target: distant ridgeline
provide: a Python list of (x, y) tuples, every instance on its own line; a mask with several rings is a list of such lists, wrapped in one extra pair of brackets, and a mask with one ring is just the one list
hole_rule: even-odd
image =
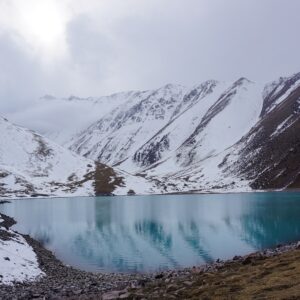
[[(58, 99), (49, 95), (40, 99), (35, 110), (39, 112), (36, 119), (51, 113), (51, 106), (55, 106), (55, 110), (73, 116), (63, 129), (50, 126), (43, 128), (44, 137), (29, 130), (13, 125), (4, 119), (0, 119), (0, 196), (30, 196), (34, 194), (59, 195), (84, 195), (137, 194), (198, 191), (200, 192), (249, 191), (253, 189), (273, 189), (300, 188), (300, 73), (289, 77), (279, 79), (265, 85), (252, 82), (245, 78), (241, 78), (232, 83), (221, 82), (210, 80), (191, 88), (169, 84), (157, 90), (124, 92), (105, 97), (82, 99), (74, 96), (66, 99)], [(35, 115), (29, 109), (30, 118)]]

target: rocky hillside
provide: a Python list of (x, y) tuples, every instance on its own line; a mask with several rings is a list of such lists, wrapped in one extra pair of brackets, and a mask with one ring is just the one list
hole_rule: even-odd
[(14, 197), (51, 195), (53, 196), (78, 195), (98, 195), (116, 193), (126, 194), (129, 189), (134, 188), (138, 193), (146, 192), (149, 187), (144, 179), (131, 176), (123, 172), (115, 170), (107, 166), (89, 159), (80, 156), (62, 147), (34, 132), (25, 128), (15, 125), (3, 118), (0, 118), (0, 133), (1, 137), (0, 146), (0, 197), (5, 197), (9, 196)]
[[(22, 118), (14, 115), (15, 120), (25, 123), (34, 116), (35, 124), (43, 124), (39, 127), (41, 133), (77, 154), (76, 158), (88, 165), (87, 160), (97, 161), (99, 166), (108, 165), (123, 171), (124, 177), (134, 179), (132, 182), (140, 181), (141, 192), (171, 192), (200, 191), (204, 192), (245, 191), (256, 189), (280, 189), (288, 187), (294, 188), (300, 186), (298, 150), (299, 146), (299, 119), (300, 73), (265, 84), (257, 84), (245, 78), (230, 83), (209, 80), (191, 88), (169, 84), (155, 90), (118, 93), (110, 96), (97, 98), (82, 98), (74, 97), (59, 99), (49, 96), (40, 99), (34, 109), (26, 111)], [(64, 123), (56, 126), (54, 121), (56, 115), (69, 116), (63, 119)], [(78, 165), (82, 171), (80, 178), (92, 170)], [(35, 134), (32, 140), (39, 145)]]
[(282, 78), (277, 82), (269, 86), (265, 91), (265, 95), (264, 104), (260, 120), (251, 130), (236, 146), (237, 149), (234, 154), (238, 159), (234, 164), (227, 169), (228, 174), (234, 172), (240, 177), (244, 177), (251, 181), (251, 187), (255, 189), (300, 188), (300, 101), (300, 73), (295, 76), (290, 78)]
[(297, 186), (299, 163), (293, 156), (297, 157), (297, 149), (299, 142), (297, 137), (300, 73), (287, 78), (283, 78), (265, 85), (256, 84), (243, 77), (233, 83), (226, 83), (210, 80), (190, 89), (180, 86), (169, 85), (157, 90), (132, 94), (130, 99), (73, 138), (69, 148), (82, 155), (120, 168), (156, 182), (160, 190), (168, 192), (197, 190), (202, 191), (233, 191), (257, 189), (293, 187)]
[(134, 97), (85, 130), (81, 134), (74, 138), (70, 148), (80, 154), (113, 165), (119, 165), (128, 170), (137, 171), (169, 158), (175, 154), (180, 165), (188, 165), (196, 159), (195, 154), (200, 159), (225, 149), (239, 140), (258, 120), (262, 105), (261, 88), (246, 79), (243, 78), (232, 84), (221, 83), (214, 81), (207, 81), (191, 89), (169, 85), (157, 90), (140, 94), (138, 98)]

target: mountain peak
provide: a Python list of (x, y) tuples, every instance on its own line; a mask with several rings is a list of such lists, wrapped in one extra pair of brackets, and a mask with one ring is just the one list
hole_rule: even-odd
[(240, 85), (241, 84), (245, 84), (254, 83), (254, 82), (245, 77), (242, 77), (240, 78), (235, 82)]
[[(41, 187), (41, 177), (47, 185), (53, 182), (68, 182), (68, 177), (75, 173), (79, 181), (90, 172), (88, 165), (95, 160), (123, 169), (128, 173), (142, 175), (146, 182), (158, 182), (153, 191), (209, 190), (220, 189), (249, 188), (254, 177), (259, 175), (253, 167), (248, 174), (247, 169), (249, 164), (248, 155), (258, 155), (263, 142), (267, 160), (277, 144), (281, 147), (278, 157), (283, 153), (291, 153), (291, 161), (295, 159), (297, 131), (300, 122), (299, 113), (300, 72), (288, 77), (281, 77), (266, 88), (262, 95), (262, 86), (243, 77), (233, 82), (221, 82), (211, 79), (193, 87), (186, 87), (176, 84), (167, 84), (157, 89), (142, 91), (123, 92), (97, 98), (82, 98), (74, 96), (67, 98), (56, 98), (47, 94), (43, 99), (59, 99), (63, 101), (44, 101), (38, 102), (39, 108), (28, 114), (27, 118), (38, 123), (44, 121), (46, 127), (39, 127), (48, 138), (54, 139), (83, 157), (73, 157), (74, 153), (66, 151), (41, 137), (22, 128), (11, 125), (0, 118), (1, 141), (0, 146), (0, 162), (5, 170), (18, 175), (17, 179), (21, 180), (20, 174), (26, 174), (25, 179), (40, 190), (50, 194), (52, 188), (59, 189), (52, 192), (63, 192), (57, 187)], [(275, 171), (275, 176), (286, 173), (284, 164), (282, 169), (275, 170), (276, 160), (270, 165), (258, 156), (256, 162)], [(238, 169), (224, 177), (225, 167), (245, 170), (242, 179), (234, 174), (239, 174)], [(81, 190), (85, 193), (92, 192), (91, 183)], [(57, 116), (66, 116), (64, 123), (57, 122)], [(77, 172), (78, 163), (83, 170)], [(47, 173), (51, 181), (45, 180)], [(277, 188), (287, 181), (281, 181)], [(244, 149), (245, 156), (240, 155)], [(285, 176), (291, 181), (291, 176)], [(39, 177), (32, 175), (44, 175)]]
[(183, 85), (177, 84), (169, 83), (162, 86), (162, 87), (157, 90), (177, 90), (185, 88)]

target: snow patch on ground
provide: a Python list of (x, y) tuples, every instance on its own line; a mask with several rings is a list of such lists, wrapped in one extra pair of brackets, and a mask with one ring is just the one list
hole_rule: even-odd
[(32, 248), (25, 240), (21, 235), (13, 231), (4, 229), (0, 227), (0, 230), (6, 232), (13, 237), (8, 240), (4, 240), (0, 239), (0, 284), (10, 285), (19, 282), (23, 282), (34, 281), (45, 275), (41, 270), (38, 263), (36, 255)]
[(278, 125), (274, 132), (272, 133), (270, 137), (273, 137), (278, 135), (283, 132), (286, 128), (290, 126), (292, 124), (288, 124), (289, 122), (293, 117), (294, 116), (289, 116), (288, 118)]
[[(286, 84), (293, 76), (292, 77), (280, 78), (276, 81), (270, 83), (265, 86), (263, 93), (263, 98), (266, 98), (271, 92), (273, 95), (273, 97), (275, 97), (282, 91)], [(291, 93), (297, 89), (300, 85), (299, 74), (297, 80), (292, 84), (291, 85), (287, 91), (277, 98), (275, 102), (273, 102), (267, 110), (268, 114), (270, 112), (287, 98)], [(293, 75), (296, 76), (298, 75)]]

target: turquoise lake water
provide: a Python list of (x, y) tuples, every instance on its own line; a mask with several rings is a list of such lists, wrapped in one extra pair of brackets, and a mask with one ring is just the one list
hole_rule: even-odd
[(300, 240), (300, 193), (284, 193), (266, 193), (190, 195), (139, 196), (91, 197), (15, 200), (7, 204), (0, 205), (0, 211), (14, 218), (18, 222), (14, 229), (27, 234), (42, 242), (45, 247), (51, 250), (65, 263), (87, 271), (112, 272), (144, 272), (187, 267), (211, 262), (219, 258), (226, 259), (285, 243)]

